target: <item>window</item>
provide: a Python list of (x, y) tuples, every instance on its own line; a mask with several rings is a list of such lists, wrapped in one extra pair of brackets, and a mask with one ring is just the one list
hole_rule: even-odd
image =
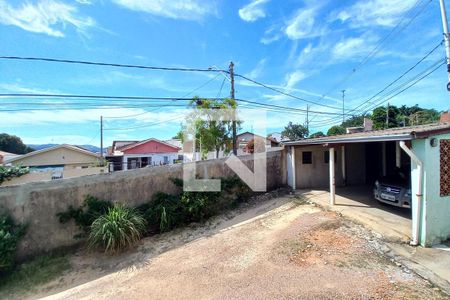
[(164, 164), (168, 164), (169, 160), (168, 161), (168, 156), (164, 156), (163, 158), (164, 162)]
[(312, 164), (312, 152), (310, 151), (306, 151), (302, 152), (302, 164)]
[[(327, 150), (328, 151), (324, 151), (324, 163), (327, 164), (329, 163), (329, 151)], [(337, 151), (335, 151), (334, 154), (335, 164), (337, 161)]]

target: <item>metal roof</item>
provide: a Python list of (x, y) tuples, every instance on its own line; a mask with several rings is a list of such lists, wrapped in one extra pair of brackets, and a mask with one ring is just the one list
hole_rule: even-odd
[(450, 123), (435, 123), (431, 124), (394, 128), (379, 130), (361, 132), (339, 135), (329, 136), (317, 138), (311, 138), (294, 141), (283, 142), (284, 145), (307, 145), (330, 144), (352, 143), (369, 142), (391, 141), (410, 140), (424, 138), (433, 135), (450, 132)]

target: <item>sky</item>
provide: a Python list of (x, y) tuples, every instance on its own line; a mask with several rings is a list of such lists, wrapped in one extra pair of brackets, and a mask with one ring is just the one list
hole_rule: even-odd
[[(394, 94), (445, 59), (445, 48), (439, 45), (443, 38), (439, 4), (438, 0), (345, 0), (338, 1), (286, 0), (110, 0), (66, 0), (10, 1), (0, 0), (0, 56), (42, 57), (151, 66), (226, 69), (232, 60), (235, 65), (235, 72), (297, 97), (291, 97), (256, 85), (239, 77), (236, 78), (236, 98), (305, 110), (310, 100), (310, 132), (323, 131), (342, 120), (342, 90), (345, 90), (345, 114), (360, 113), (378, 104), (413, 105), (441, 110), (448, 109), (447, 75), (445, 65), (399, 95)], [(186, 111), (181, 102), (120, 102), (86, 99), (0, 97), (0, 131), (20, 136), (26, 144), (60, 143), (100, 145), (100, 116), (104, 117), (104, 143), (107, 147), (114, 140), (139, 140), (149, 138), (170, 139), (180, 128), (180, 123)], [(23, 93), (162, 97), (229, 97), (231, 83), (225, 74), (218, 72), (177, 72), (0, 59), (0, 94)], [(305, 113), (268, 110), (266, 114), (266, 132), (280, 132), (289, 121), (305, 124)], [(388, 85), (434, 49), (430, 55), (394, 84)], [(253, 124), (243, 122), (242, 130), (253, 130)]]

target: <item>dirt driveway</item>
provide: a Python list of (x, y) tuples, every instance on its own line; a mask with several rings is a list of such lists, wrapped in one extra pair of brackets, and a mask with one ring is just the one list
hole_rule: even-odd
[[(135, 263), (128, 267), (66, 290), (49, 297), (55, 299), (265, 299), (448, 299), (439, 290), (407, 269), (392, 262), (382, 254), (383, 247), (376, 238), (360, 226), (345, 220), (333, 213), (324, 211), (299, 199), (277, 198), (238, 214), (232, 218), (214, 223), (202, 231), (201, 237), (154, 256), (155, 247), (161, 247), (161, 240), (146, 239), (136, 252), (123, 256), (115, 263), (126, 263), (127, 258)], [(99, 264), (93, 257), (77, 256), (78, 263), (84, 261), (85, 271), (81, 269), (60, 279), (59, 283), (74, 280), (75, 276), (89, 276), (88, 264)], [(180, 242), (180, 233), (174, 232), (161, 237), (168, 243), (174, 245)]]

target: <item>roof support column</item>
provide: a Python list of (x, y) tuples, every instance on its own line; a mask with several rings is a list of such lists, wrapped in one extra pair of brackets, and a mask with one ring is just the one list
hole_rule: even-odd
[(397, 168), (401, 168), (401, 150), (399, 141), (396, 141), (396, 166)]
[(346, 162), (345, 145), (341, 146), (341, 161), (342, 161), (341, 165), (342, 175), (344, 186), (346, 185)]
[(329, 169), (330, 189), (330, 205), (334, 205), (335, 203), (335, 149), (331, 147), (329, 150)]
[(291, 146), (291, 161), (292, 179), (292, 187), (294, 191), (296, 188), (296, 176), (295, 159), (295, 147), (293, 146)]

